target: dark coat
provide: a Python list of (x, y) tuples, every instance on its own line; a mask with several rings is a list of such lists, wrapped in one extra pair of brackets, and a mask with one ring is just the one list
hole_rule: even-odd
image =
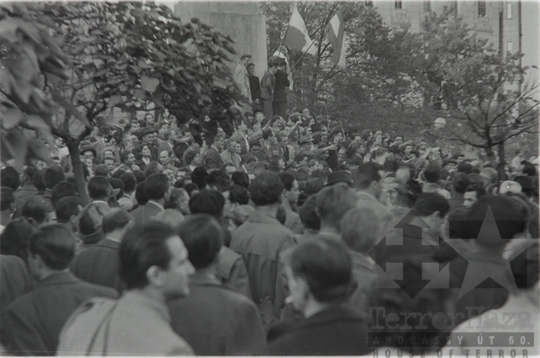
[(261, 98), (261, 94), (260, 81), (258, 77), (249, 75), (250, 88), (251, 92), (252, 101), (254, 101)]
[(219, 169), (224, 164), (222, 159), (219, 153), (215, 148), (211, 147), (206, 151), (206, 152), (204, 156), (204, 165), (209, 169)]
[(83, 282), (69, 272), (62, 272), (50, 276), (37, 283), (33, 291), (21, 297), (10, 305), (2, 319), (1, 336), (7, 339), (3, 343), (11, 354), (20, 355), (55, 355), (59, 340), (59, 334), (64, 324), (73, 312), (87, 299), (95, 297), (105, 297), (114, 298), (118, 296), (116, 290)]
[(105, 238), (88, 248), (84, 251), (75, 256), (70, 266), (70, 269), (74, 275), (84, 281), (98, 285), (112, 288), (120, 292), (124, 289), (124, 285), (120, 278), (119, 274), (118, 259), (120, 243), (115, 241)]
[(17, 256), (9, 255), (0, 255), (0, 315), (3, 314), (9, 305), (19, 297), (31, 289), (31, 283), (26, 266), (23, 260)]
[(315, 314), (289, 329), (270, 344), (265, 354), (282, 356), (297, 355), (311, 356), (320, 355), (344, 355), (357, 356), (369, 353), (372, 349), (368, 347), (368, 326), (358, 313), (350, 309), (336, 305)]
[(287, 73), (281, 70), (277, 70), (275, 74), (276, 81), (275, 84), (274, 95), (273, 102), (281, 102), (286, 103), (287, 101), (287, 97), (286, 90), (290, 85), (290, 80), (289, 82)]
[(265, 345), (265, 336), (257, 308), (251, 300), (221, 285), (217, 279), (202, 273), (197, 273), (190, 277), (190, 293), (187, 297), (171, 301), (168, 305), (171, 317), (171, 325), (176, 333), (187, 341), (193, 349), (196, 355), (211, 356), (234, 355), (253, 355), (261, 352)]

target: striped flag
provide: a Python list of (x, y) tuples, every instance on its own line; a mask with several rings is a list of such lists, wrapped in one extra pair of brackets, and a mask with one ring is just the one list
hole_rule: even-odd
[(285, 36), (284, 45), (288, 46), (292, 48), (296, 49), (311, 55), (316, 55), (316, 48), (312, 45), (312, 41), (309, 36), (305, 23), (300, 14), (296, 6), (295, 6), (292, 13), (289, 24), (287, 32)]
[(345, 47), (344, 43), (345, 38), (344, 29), (343, 15), (341, 9), (337, 11), (337, 12), (327, 25), (326, 28), (326, 32), (330, 42), (333, 48), (332, 61), (340, 67), (345, 68)]

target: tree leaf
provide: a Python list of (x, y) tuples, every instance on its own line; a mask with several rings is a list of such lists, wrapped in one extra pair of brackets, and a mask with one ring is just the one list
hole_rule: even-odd
[(15, 168), (19, 170), (24, 166), (27, 150), (26, 138), (24, 134), (17, 128), (13, 128), (7, 132), (1, 143), (3, 148), (2, 153), (2, 161), (6, 162), (5, 158), (11, 158), (15, 160)]
[(142, 100), (145, 100), (146, 98), (146, 92), (142, 89), (135, 89), (133, 92), (134, 96)]
[(51, 132), (51, 127), (41, 116), (35, 115), (29, 115), (26, 120), (29, 125), (36, 130), (40, 137), (46, 140), (49, 145), (54, 146), (54, 138)]
[(116, 106), (117, 104), (122, 103), (122, 96), (118, 95), (113, 95), (115, 96), (111, 96), (107, 104), (108, 109), (109, 108), (112, 108)]
[(21, 111), (17, 108), (10, 108), (6, 111), (2, 113), (1, 112), (2, 118), (2, 128), (6, 130), (8, 130), (17, 126), (23, 118), (23, 115)]
[(141, 85), (144, 90), (150, 93), (154, 93), (156, 90), (160, 82), (159, 79), (155, 78), (144, 75), (142, 76), (141, 77)]
[[(27, 155), (27, 159), (32, 158), (38, 159), (46, 162), (50, 164), (52, 162), (50, 154), (50, 150), (39, 140), (35, 138), (30, 138), (27, 143), (28, 150)], [(54, 139), (52, 144), (54, 146)]]

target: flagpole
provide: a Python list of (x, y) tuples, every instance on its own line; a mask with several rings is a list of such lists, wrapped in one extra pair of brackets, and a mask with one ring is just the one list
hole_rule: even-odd
[(291, 68), (291, 72), (305, 55), (313, 45), (315, 41), (312, 41), (309, 47), (303, 52), (301, 56), (295, 63)]

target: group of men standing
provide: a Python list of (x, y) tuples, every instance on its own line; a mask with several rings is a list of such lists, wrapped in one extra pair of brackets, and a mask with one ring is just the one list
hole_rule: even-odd
[(273, 115), (278, 115), (284, 118), (287, 116), (287, 97), (286, 88), (291, 85), (286, 72), (286, 61), (282, 58), (272, 57), (268, 63), (268, 68), (261, 80), (254, 74), (255, 64), (251, 62), (253, 58), (248, 54), (243, 54), (240, 61), (235, 70), (234, 78), (240, 89), (243, 98), (252, 104), (253, 112), (264, 112), (265, 118), (272, 118)]

